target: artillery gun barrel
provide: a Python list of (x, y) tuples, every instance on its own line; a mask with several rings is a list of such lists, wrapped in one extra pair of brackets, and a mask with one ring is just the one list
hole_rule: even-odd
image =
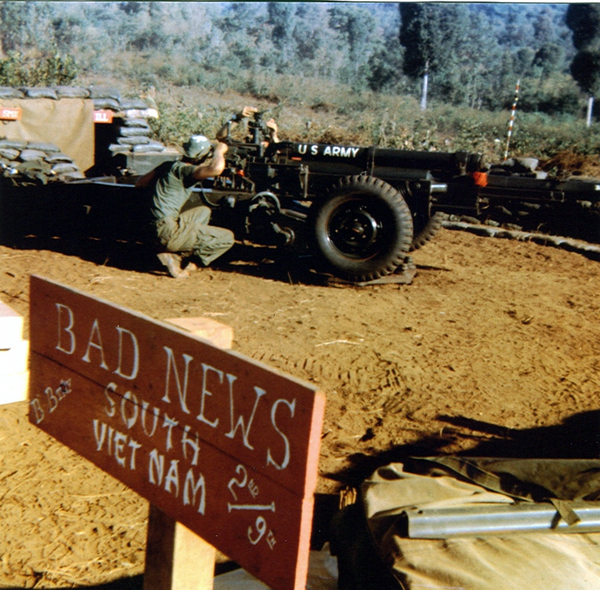
[(465, 174), (481, 170), (484, 165), (483, 158), (480, 154), (464, 152), (432, 152), (401, 150), (386, 148), (375, 148), (373, 155), (374, 165), (378, 167), (400, 168), (418, 170), (427, 170), (444, 173)]
[[(335, 145), (314, 143), (283, 142), (269, 146), (266, 153), (267, 157), (274, 152), (284, 154), (289, 158), (307, 163), (312, 170), (324, 173), (351, 174), (367, 171), (371, 173), (376, 169), (384, 176), (389, 175), (396, 178), (412, 178), (417, 171), (429, 172), (433, 175), (445, 178), (467, 174), (481, 170), (485, 167), (482, 155), (476, 153), (460, 152), (438, 152), (403, 150), (388, 148)], [(416, 177), (422, 177), (421, 173)]]

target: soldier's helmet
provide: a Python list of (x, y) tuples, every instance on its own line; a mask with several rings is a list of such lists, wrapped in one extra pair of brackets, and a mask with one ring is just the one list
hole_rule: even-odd
[(208, 155), (212, 147), (212, 144), (208, 138), (202, 135), (193, 135), (183, 144), (184, 156), (195, 159), (201, 159)]

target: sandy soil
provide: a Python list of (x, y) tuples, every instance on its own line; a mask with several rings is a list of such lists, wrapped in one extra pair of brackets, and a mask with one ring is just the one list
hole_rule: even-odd
[[(28, 277), (32, 272), (158, 319), (188, 316), (207, 316), (234, 327), (236, 351), (320, 386), (327, 396), (318, 492), (334, 493), (342, 486), (356, 484), (379, 464), (411, 454), (466, 453), (523, 456), (599, 456), (600, 263), (576, 253), (530, 243), (501, 240), (445, 229), (429, 245), (413, 254), (418, 273), (410, 285), (391, 285), (361, 288), (323, 285), (296, 260), (271, 262), (255, 249), (241, 248), (217, 267), (199, 271), (183, 282), (170, 279), (139, 247), (96, 243), (83, 248), (60, 241), (25, 240), (16, 247), (0, 246), (0, 299), (27, 317), (29, 313)], [(139, 588), (144, 561), (147, 502), (28, 423), (26, 403), (0, 406), (0, 588), (63, 588), (110, 584), (109, 588)]]

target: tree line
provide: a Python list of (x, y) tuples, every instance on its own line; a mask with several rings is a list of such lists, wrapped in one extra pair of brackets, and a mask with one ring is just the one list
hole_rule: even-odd
[(581, 114), (585, 93), (596, 93), (600, 73), (600, 8), (586, 3), (575, 9), (566, 4), (456, 3), (170, 2), (0, 2), (0, 85), (50, 82), (69, 83), (79, 78), (101, 75), (145, 85), (216, 86), (255, 91), (258, 78), (285, 76), (311, 84), (323, 80), (347, 85), (356, 90), (419, 96), (424, 72), (428, 72), (430, 100), (477, 109), (498, 110), (511, 106), (516, 80), (521, 79), (520, 109), (555, 114)]

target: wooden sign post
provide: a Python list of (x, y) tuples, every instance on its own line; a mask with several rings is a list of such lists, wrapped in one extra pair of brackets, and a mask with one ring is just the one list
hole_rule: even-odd
[(219, 349), (181, 330), (44, 279), (31, 276), (30, 313), (30, 421), (133, 489), (166, 515), (184, 525), (275, 590), (305, 589), (325, 394), (307, 384), (236, 353)]

